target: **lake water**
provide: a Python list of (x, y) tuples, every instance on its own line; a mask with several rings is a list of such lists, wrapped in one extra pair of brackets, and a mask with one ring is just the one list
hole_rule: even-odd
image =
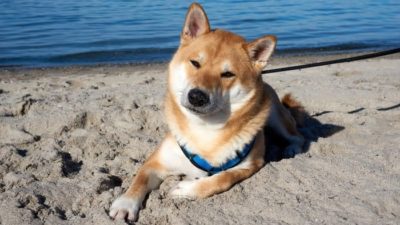
[[(123, 0), (104, 1), (98, 0), (0, 0), (0, 66), (25, 66), (29, 67), (113, 63), (142, 63), (168, 61), (178, 46), (180, 33), (189, 1), (165, 1), (159, 0), (145, 1)], [(279, 37), (277, 53), (317, 52), (322, 53), (335, 51), (374, 50), (400, 47), (400, 1), (368, 0), (307, 1), (303, 0), (263, 1), (224, 0), (222, 1), (200, 1), (207, 13), (213, 28), (221, 28), (233, 31), (250, 40), (265, 34), (274, 34)]]

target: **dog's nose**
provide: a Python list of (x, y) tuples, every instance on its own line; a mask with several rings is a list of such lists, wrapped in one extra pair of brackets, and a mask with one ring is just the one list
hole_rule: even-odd
[(203, 91), (199, 89), (195, 88), (189, 91), (188, 96), (189, 103), (196, 107), (201, 107), (207, 105), (210, 101), (209, 95)]

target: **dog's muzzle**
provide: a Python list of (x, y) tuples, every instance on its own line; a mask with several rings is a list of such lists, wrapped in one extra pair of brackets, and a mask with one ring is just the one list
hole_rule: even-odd
[(213, 96), (213, 94), (199, 88), (194, 88), (187, 90), (181, 99), (181, 104), (190, 111), (200, 115), (205, 115), (214, 113), (217, 109), (218, 108), (217, 106), (218, 102), (215, 93)]
[(210, 103), (210, 98), (208, 94), (200, 89), (194, 88), (195, 89), (191, 89), (188, 94), (188, 100), (191, 105), (195, 107), (203, 107)]

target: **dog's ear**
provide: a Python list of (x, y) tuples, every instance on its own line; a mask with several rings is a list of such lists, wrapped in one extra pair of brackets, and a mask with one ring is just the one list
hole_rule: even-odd
[(210, 27), (208, 19), (206, 14), (204, 10), (200, 4), (196, 3), (192, 3), (187, 12), (185, 21), (183, 29), (181, 35), (181, 43), (189, 42), (190, 41), (197, 37), (206, 33), (210, 32)]
[(246, 48), (251, 60), (257, 69), (261, 71), (267, 64), (267, 62), (274, 50), (277, 42), (277, 38), (275, 36), (271, 35), (267, 35), (253, 41), (247, 44)]

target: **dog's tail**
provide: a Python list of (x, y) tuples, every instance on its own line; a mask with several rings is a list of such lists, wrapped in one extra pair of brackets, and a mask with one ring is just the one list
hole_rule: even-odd
[(281, 101), (284, 106), (288, 109), (295, 120), (297, 124), (297, 126), (302, 127), (304, 126), (305, 121), (308, 114), (305, 109), (301, 103), (294, 99), (291, 94), (286, 94), (282, 99)]

